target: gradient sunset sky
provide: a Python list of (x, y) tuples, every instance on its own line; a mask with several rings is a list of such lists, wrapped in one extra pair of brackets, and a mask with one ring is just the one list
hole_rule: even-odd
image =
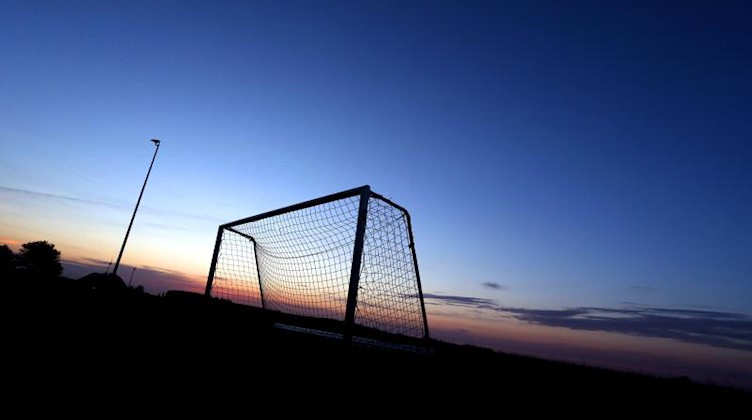
[(752, 4), (744, 1), (512, 1), (303, 1), (1, 1), (0, 5), (0, 241), (16, 249), (23, 242), (48, 239), (61, 250), (70, 277), (104, 267), (116, 256), (153, 152), (152, 137), (163, 141), (123, 259), (121, 275), (126, 279), (136, 265), (134, 282), (155, 293), (169, 289), (202, 290), (208, 270), (218, 224), (365, 184), (411, 211), (432, 332), (437, 338), (484, 345), (507, 351), (739, 385), (752, 388), (752, 36)]

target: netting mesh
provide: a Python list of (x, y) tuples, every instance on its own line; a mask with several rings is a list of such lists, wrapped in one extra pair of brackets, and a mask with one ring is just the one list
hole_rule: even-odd
[[(360, 196), (354, 195), (313, 206), (223, 228), (211, 291), (213, 296), (252, 306), (262, 306), (266, 308), (296, 315), (344, 320), (346, 310), (357, 224)], [(404, 212), (381, 199), (371, 196), (369, 202), (354, 323), (388, 332), (417, 337), (424, 337), (423, 316), (419, 295), (418, 282), (410, 245), (409, 227)]]
[(418, 283), (410, 245), (409, 231), (406, 216), (402, 211), (377, 198), (371, 197), (369, 204), (357, 305), (356, 322), (362, 325), (400, 334), (419, 337), (423, 335), (423, 327), (422, 310), (420, 305)]
[(235, 232), (225, 229), (222, 234), (212, 288), (211, 293), (213, 297), (228, 299), (234, 302), (251, 306), (262, 306), (254, 252), (253, 242)]

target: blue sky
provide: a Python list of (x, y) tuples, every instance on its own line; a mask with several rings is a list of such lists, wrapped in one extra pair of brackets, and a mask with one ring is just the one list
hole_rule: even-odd
[[(67, 259), (109, 261), (117, 252), (152, 153), (151, 137), (163, 141), (123, 263), (206, 278), (217, 224), (366, 183), (411, 210), (425, 291), (436, 294), (489, 298), (505, 306), (545, 309), (639, 305), (752, 314), (752, 83), (748, 74), (752, 63), (752, 9), (744, 2), (206, 2), (4, 1), (0, 6), (0, 235), (6, 242), (50, 239)], [(482, 286), (490, 282), (503, 286), (495, 290)]]

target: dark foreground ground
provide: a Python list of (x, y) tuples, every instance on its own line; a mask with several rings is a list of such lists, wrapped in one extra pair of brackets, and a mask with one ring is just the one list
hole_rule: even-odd
[(717, 418), (747, 416), (752, 400), (749, 392), (691, 382), (685, 378), (665, 379), (497, 353), (481, 348), (434, 342), (431, 354), (346, 345), (340, 340), (275, 328), (276, 315), (229, 303), (178, 294), (161, 297), (72, 280), (56, 280), (11, 286), (3, 295), (3, 383), (11, 390), (5, 394), (5, 402), (20, 402), (28, 411), (53, 409), (57, 412), (101, 412), (103, 406), (108, 416), (142, 410), (134, 408), (156, 404), (170, 414), (187, 411), (195, 416), (224, 411), (241, 415), (310, 416), (402, 416), (421, 413), (465, 418), (584, 414), (612, 417), (629, 412), (645, 415), (690, 413)]

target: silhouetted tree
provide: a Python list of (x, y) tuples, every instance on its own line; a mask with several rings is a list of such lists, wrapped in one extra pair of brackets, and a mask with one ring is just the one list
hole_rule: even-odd
[(16, 269), (15, 260), (15, 256), (13, 252), (8, 246), (3, 244), (4, 245), (0, 245), (0, 276), (3, 280), (12, 279), (15, 275)]
[(25, 276), (35, 278), (54, 278), (61, 274), (63, 269), (60, 263), (60, 252), (56, 250), (54, 245), (45, 241), (37, 241), (23, 244), (21, 250), (16, 258), (19, 271)]

